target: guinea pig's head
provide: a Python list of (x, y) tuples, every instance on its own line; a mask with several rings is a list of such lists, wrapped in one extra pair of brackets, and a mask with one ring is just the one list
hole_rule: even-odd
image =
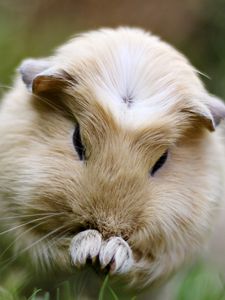
[(19, 253), (29, 251), (38, 264), (58, 265), (64, 268), (85, 265), (87, 261), (97, 259), (102, 268), (109, 266), (112, 274), (125, 274), (133, 284), (148, 284), (169, 274), (202, 245), (213, 223), (214, 212), (219, 202), (221, 190), (220, 186), (221, 150), (217, 126), (225, 114), (224, 104), (206, 92), (194, 69), (182, 55), (156, 37), (137, 29), (120, 28), (116, 30), (107, 29), (88, 33), (75, 38), (57, 50), (53, 57), (37, 60), (25, 60), (20, 69), (21, 77), (17, 81), (14, 89), (5, 97), (0, 113), (0, 185), (1, 205), (5, 215), (15, 228), (17, 243), (21, 248)]

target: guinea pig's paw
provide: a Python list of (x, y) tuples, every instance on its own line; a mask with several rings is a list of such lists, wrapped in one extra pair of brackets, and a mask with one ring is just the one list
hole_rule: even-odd
[(102, 241), (102, 238), (100, 233), (96, 230), (87, 230), (77, 234), (72, 240), (70, 247), (70, 253), (72, 260), (73, 265), (77, 266), (75, 267), (80, 267), (86, 264), (87, 260), (89, 260), (89, 259), (94, 263), (99, 253)]
[(102, 269), (108, 267), (109, 267), (109, 270), (110, 274), (121, 274), (125, 273), (129, 271), (133, 264), (133, 258), (131, 249), (126, 241), (119, 237), (113, 237), (108, 240), (103, 242), (100, 251), (99, 255), (99, 259), (100, 265)]

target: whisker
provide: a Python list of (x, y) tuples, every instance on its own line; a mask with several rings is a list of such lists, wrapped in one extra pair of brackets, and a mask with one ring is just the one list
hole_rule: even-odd
[(32, 220), (26, 223), (21, 224), (17, 226), (6, 230), (2, 232), (0, 232), (0, 236), (12, 231), (22, 227), (30, 224), (37, 221), (50, 218), (56, 215), (51, 216), (47, 215), (47, 216), (40, 218)]
[(63, 239), (67, 238), (66, 237), (65, 233), (70, 229), (66, 228), (67, 229), (63, 231), (58, 235), (56, 236), (58, 237), (52, 238), (51, 242), (48, 241), (47, 244), (48, 244), (46, 248), (47, 250), (51, 250), (51, 247), (58, 243), (60, 243)]
[(13, 87), (14, 86), (2, 85), (0, 83), (0, 88), (5, 89), (12, 89)]
[(65, 223), (64, 225), (61, 226), (52, 231), (45, 235), (43, 237), (36, 241), (32, 243), (32, 244), (25, 248), (21, 251), (19, 252), (19, 256), (20, 255), (25, 252), (31, 249), (31, 248), (47, 238), (53, 234), (54, 234), (60, 230), (66, 227)]
[(35, 255), (43, 269), (48, 270), (51, 265), (54, 266), (54, 259), (53, 259), (55, 252), (53, 247), (57, 242), (58, 246), (59, 246), (62, 240), (66, 238), (65, 233), (70, 229), (66, 228), (66, 230), (64, 230), (55, 237), (52, 237), (50, 240), (46, 241), (46, 243), (43, 248), (43, 244), (39, 244), (40, 247), (36, 249)]
[[(27, 93), (38, 100), (39, 100), (45, 103), (50, 107), (56, 110), (57, 112), (62, 113), (62, 108), (56, 104), (56, 102), (49, 101), (47, 98), (43, 97), (41, 97), (28, 91), (27, 92)], [(72, 113), (68, 108), (66, 109), (65, 109), (66, 107), (63, 108), (63, 109), (68, 115), (74, 119), (74, 115)]]
[(195, 69), (196, 73), (197, 73), (202, 76), (208, 79), (209, 80), (211, 80), (211, 77), (207, 74), (199, 70)]
[(41, 225), (45, 224), (48, 220), (44, 220), (44, 221), (39, 223), (35, 225), (30, 228), (29, 228), (23, 232), (11, 243), (10, 244), (1, 254), (0, 257), (0, 260), (4, 255), (16, 242), (18, 240), (27, 233), (31, 231)]
[(0, 221), (9, 220), (19, 218), (30, 217), (39, 216), (43, 216), (47, 215), (52, 216), (64, 214), (67, 214), (65, 213), (39, 213), (37, 214), (33, 214), (21, 215), (17, 215), (6, 217), (0, 218)]
[[(62, 108), (61, 108), (54, 102), (49, 101), (47, 98), (38, 96), (39, 95), (34, 94), (31, 92), (27, 90), (27, 93), (31, 96), (45, 103), (51, 107), (52, 108), (61, 113), (62, 113)], [(9, 89), (9, 90), (14, 88), (14, 86), (5, 85), (1, 85), (0, 83), (0, 88), (3, 89)], [(64, 106), (64, 108), (64, 113), (65, 111), (68, 115), (74, 119), (74, 116), (70, 109), (67, 108), (66, 111)], [(63, 79), (62, 81), (65, 82), (65, 81), (71, 85), (71, 82)], [(51, 81), (50, 79), (49, 81)]]
[(48, 249), (57, 243), (58, 243), (64, 239), (66, 238), (65, 232), (66, 234), (69, 230), (67, 227), (66, 230), (64, 230), (61, 234), (54, 238), (53, 238), (51, 243), (50, 244), (48, 243), (47, 249)]
[[(42, 212), (46, 213), (46, 208), (41, 207), (37, 207), (35, 204), (31, 203), (21, 203), (23, 204), (18, 203), (14, 203), (14, 205), (8, 206), (6, 204), (5, 209), (6, 209), (10, 211), (14, 211), (17, 212), (22, 211), (23, 213), (24, 209), (25, 208), (30, 209), (39, 212), (37, 213)], [(55, 211), (50, 211), (50, 213), (53, 212), (55, 213)]]
[[(31, 96), (37, 99), (42, 101), (43, 102), (44, 102), (52, 108), (61, 113), (62, 113), (62, 108), (61, 108), (54, 102), (49, 101), (47, 98), (41, 97), (37, 95), (32, 93), (27, 90), (27, 93)], [(11, 89), (15, 88), (13, 86), (3, 85), (0, 84), (0, 88), (3, 89)], [(64, 106), (64, 111), (71, 117), (74, 119), (74, 116), (70, 110), (68, 109), (66, 109), (66, 111)]]
[(23, 254), (25, 252), (29, 250), (34, 246), (50, 236), (60, 230), (66, 226), (67, 225), (63, 225), (54, 230), (50, 232), (41, 238), (37, 241), (34, 242), (30, 245), (22, 250), (13, 257), (8, 259), (4, 261), (3, 262), (3, 266), (1, 267), (1, 271), (3, 271), (5, 269), (11, 264), (17, 260), (19, 256)]

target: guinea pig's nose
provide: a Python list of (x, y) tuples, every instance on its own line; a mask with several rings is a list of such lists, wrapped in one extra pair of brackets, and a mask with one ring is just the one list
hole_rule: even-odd
[(120, 274), (127, 273), (131, 268), (133, 264), (133, 258), (132, 251), (130, 247), (127, 242), (120, 237), (112, 237), (107, 240), (103, 240), (101, 234), (96, 230), (86, 230), (79, 233), (72, 239), (70, 247), (70, 255), (72, 260), (72, 264), (76, 267), (79, 268), (86, 265), (90, 261), (94, 265), (99, 267), (103, 271), (107, 271), (111, 274)]

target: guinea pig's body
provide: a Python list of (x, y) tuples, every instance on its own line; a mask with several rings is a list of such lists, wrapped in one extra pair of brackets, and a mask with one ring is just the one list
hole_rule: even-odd
[(167, 278), (186, 261), (197, 254), (207, 243), (224, 199), (223, 189), (225, 164), (223, 129), (219, 122), (225, 115), (224, 104), (207, 93), (193, 68), (184, 57), (171, 47), (154, 36), (137, 29), (121, 28), (115, 30), (107, 29), (88, 33), (74, 39), (59, 49), (54, 56), (43, 60), (26, 60), (19, 69), (23, 79), (17, 78), (14, 88), (4, 97), (0, 113), (0, 205), (3, 216), (11, 217), (9, 227), (18, 226), (14, 232), (19, 252), (29, 252), (32, 258), (38, 265), (57, 266), (64, 270), (70, 270), (85, 265), (88, 259), (108, 269), (112, 276), (126, 281), (130, 287), (139, 291)]

